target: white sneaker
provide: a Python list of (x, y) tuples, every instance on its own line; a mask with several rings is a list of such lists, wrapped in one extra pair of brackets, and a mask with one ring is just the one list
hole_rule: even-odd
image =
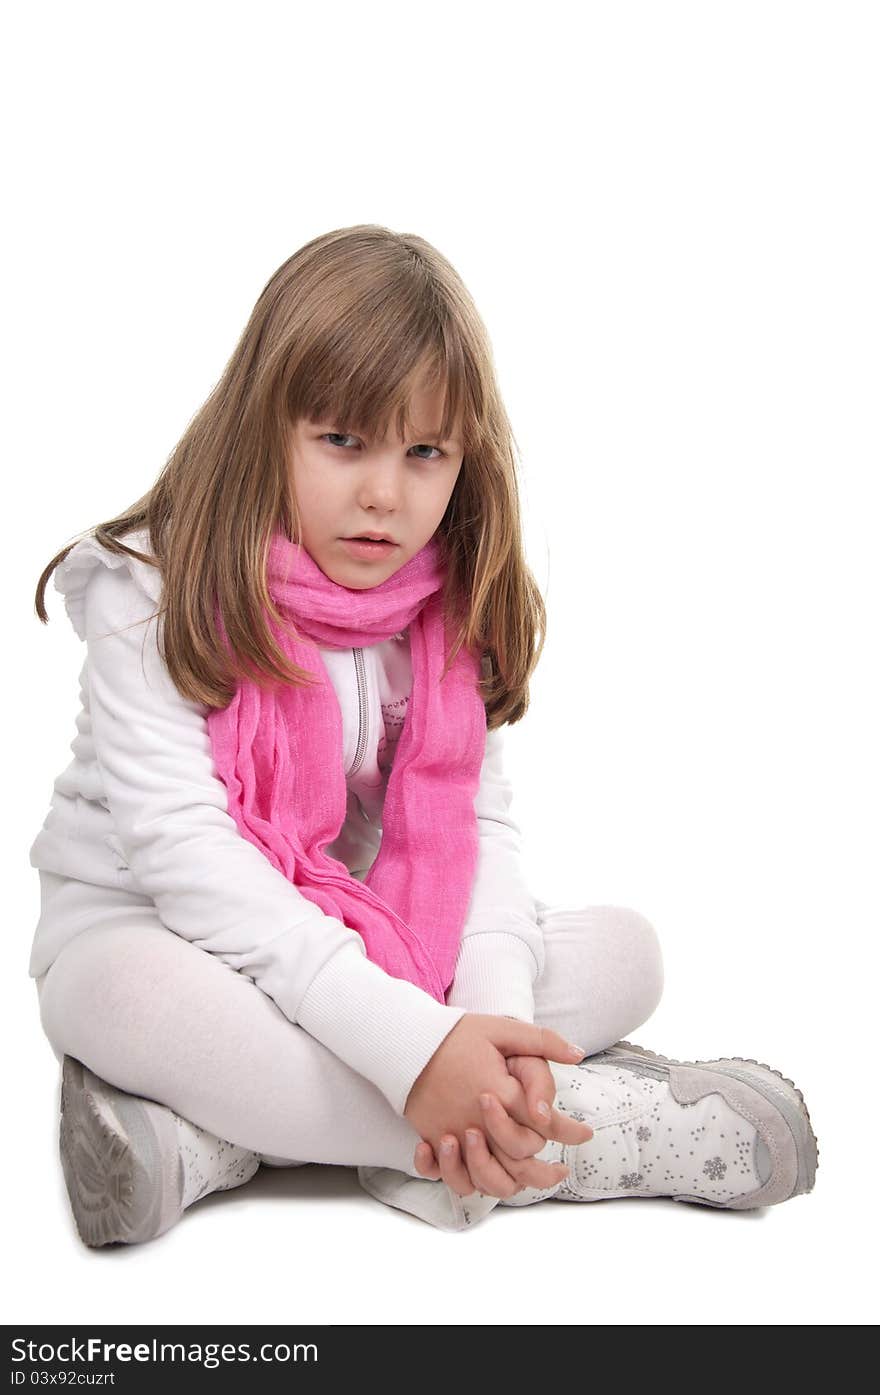
[(101, 1079), (76, 1059), (65, 1054), (62, 1069), (61, 1116), (59, 1146), (63, 1172), (78, 1233), (85, 1244), (94, 1247), (115, 1243), (135, 1244), (157, 1237), (179, 1220), (185, 1208), (209, 1192), (237, 1187), (250, 1179), (260, 1166), (259, 1155), (207, 1133), (160, 1103), (129, 1094)]
[(801, 1091), (772, 1067), (739, 1057), (680, 1063), (624, 1041), (573, 1066), (550, 1062), (558, 1090), (556, 1108), (593, 1126), (593, 1139), (570, 1146), (551, 1140), (537, 1156), (540, 1160), (561, 1161), (569, 1167), (568, 1178), (546, 1190), (527, 1188), (500, 1203), (512, 1207), (546, 1199), (585, 1201), (619, 1198), (670, 1196), (677, 1200), (728, 1209), (745, 1209), (776, 1204), (813, 1189), (819, 1151)]

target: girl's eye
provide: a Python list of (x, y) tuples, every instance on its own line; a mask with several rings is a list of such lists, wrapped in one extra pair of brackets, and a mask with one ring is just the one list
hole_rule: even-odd
[[(357, 439), (346, 433), (332, 433), (324, 433), (321, 439), (329, 440), (332, 445), (339, 449), (346, 449), (346, 447), (338, 444), (339, 441), (352, 440)], [(412, 449), (421, 450), (432, 450), (436, 452), (436, 458), (442, 457), (445, 453), (438, 448), (427, 444), (417, 445)], [(427, 461), (429, 457), (418, 457)]]

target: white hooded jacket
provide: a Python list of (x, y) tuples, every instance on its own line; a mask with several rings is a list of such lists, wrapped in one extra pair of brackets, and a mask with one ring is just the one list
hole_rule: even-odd
[[(42, 903), (29, 964), (31, 977), (43, 975), (66, 943), (93, 922), (102, 893), (137, 906), (154, 905), (163, 925), (252, 978), (283, 1012), (379, 1088), (399, 1115), (420, 1072), (465, 1011), (504, 1014), (533, 1021), (533, 983), (544, 968), (544, 948), (537, 903), (525, 884), (520, 865), (519, 829), (509, 814), (512, 792), (502, 768), (502, 728), (488, 733), (480, 786), (475, 802), (479, 833), (478, 863), (453, 981), (444, 1006), (408, 981), (393, 978), (367, 958), (361, 935), (314, 905), (241, 834), (227, 809), (227, 789), (214, 771), (206, 720), (208, 708), (180, 696), (160, 655), (155, 613), (161, 598), (161, 573), (143, 562), (109, 553), (91, 535), (77, 543), (53, 575), (77, 635), (86, 643), (72, 761), (55, 781), (49, 812), (30, 850), (30, 863), (40, 871)], [(348, 812), (338, 839), (326, 849), (363, 880), (381, 842), (381, 812), (390, 764), (412, 686), (407, 632), (369, 647), (320, 651), (341, 706)], [(127, 535), (124, 542), (150, 555), (147, 530)]]

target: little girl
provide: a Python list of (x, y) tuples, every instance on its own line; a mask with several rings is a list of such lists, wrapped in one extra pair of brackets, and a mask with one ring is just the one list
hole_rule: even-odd
[(664, 986), (660, 947), (651, 923), (627, 908), (552, 906), (525, 886), (502, 749), (503, 726), (521, 720), (544, 637), (544, 603), (523, 556), (513, 439), (495, 379), (487, 333), (455, 269), (423, 239), (367, 224), (315, 237), (268, 281), (224, 373), (146, 496), (57, 555), (40, 575), (35, 609), (45, 623), (44, 591), (51, 573), (85, 651), (73, 761), (56, 780), (50, 810), (29, 854), (40, 875), (41, 911), (29, 959), (43, 1028), (61, 1067), (61, 1160), (75, 1223), (85, 1244), (137, 1243), (162, 1234), (201, 1196), (247, 1183), (260, 1166), (351, 1165), (370, 1195), (447, 1230), (472, 1226), (498, 1205), (661, 1196), (733, 1210), (774, 1204), (812, 1189), (818, 1152), (801, 1093), (774, 1069), (740, 1058), (678, 1063), (621, 1039), (652, 1015)]

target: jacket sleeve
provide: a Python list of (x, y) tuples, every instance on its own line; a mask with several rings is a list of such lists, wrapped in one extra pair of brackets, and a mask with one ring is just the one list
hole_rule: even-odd
[(545, 967), (545, 949), (536, 900), (527, 887), (521, 861), (521, 833), (510, 812), (514, 792), (503, 764), (503, 726), (487, 733), (485, 756), (475, 806), (478, 820), (479, 842), (477, 869), (452, 983), (446, 995), (447, 1004), (466, 1007), (467, 1011), (511, 1016), (532, 1022), (534, 1018), (534, 983)]
[(81, 591), (83, 632), (86, 641), (89, 702), (95, 753), (116, 835), (138, 889), (152, 899), (167, 928), (251, 978), (292, 1022), (296, 1022), (379, 1088), (397, 1114), (402, 1114), (412, 1084), (466, 1009), (442, 1004), (415, 985), (389, 975), (367, 958), (362, 936), (309, 901), (238, 829), (227, 809), (227, 790), (214, 769), (206, 718), (209, 708), (181, 697), (160, 654), (155, 606), (127, 568), (113, 565), (92, 567)]

